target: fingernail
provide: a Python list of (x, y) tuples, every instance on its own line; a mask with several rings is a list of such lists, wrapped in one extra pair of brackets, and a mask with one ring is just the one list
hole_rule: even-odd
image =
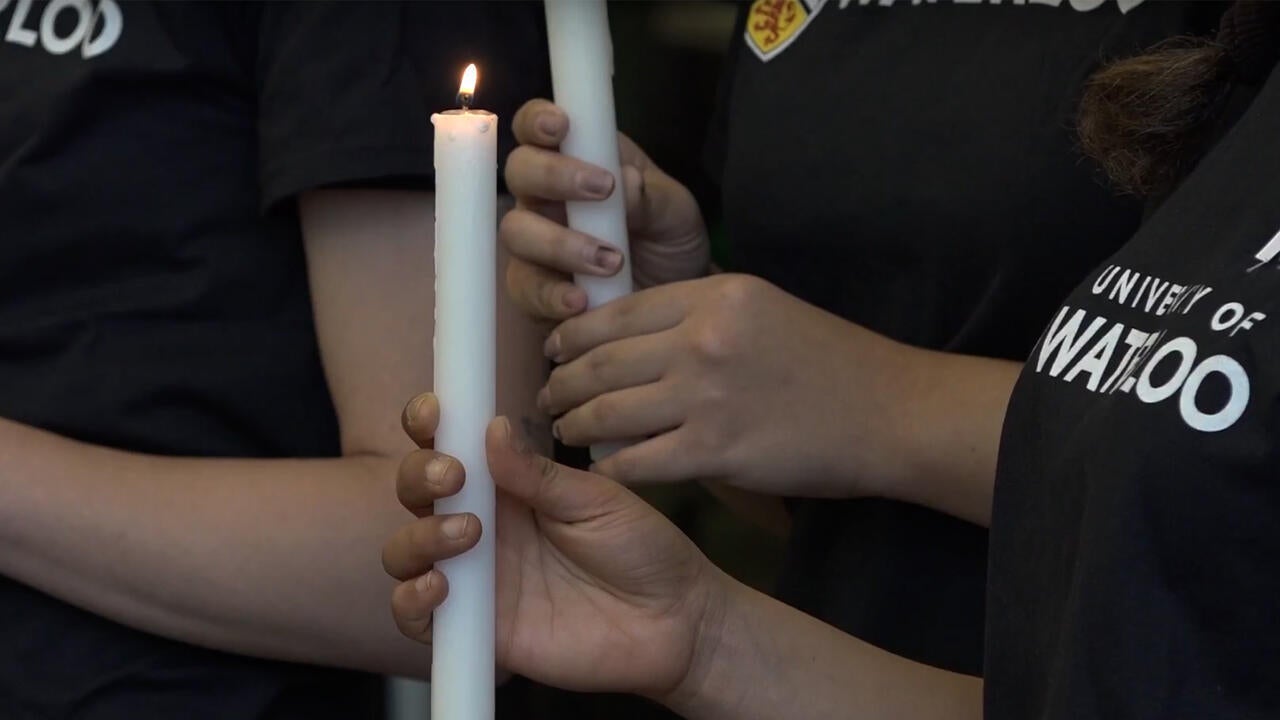
[(538, 393), (536, 397), (536, 404), (538, 408), (544, 412), (547, 412), (550, 404), (550, 397), (549, 388), (544, 386)]
[(425, 395), (419, 395), (411, 400), (405, 411), (407, 417), (411, 420), (416, 418), (418, 411), (425, 400)]
[(584, 291), (575, 287), (565, 292), (563, 298), (563, 302), (566, 309), (572, 312), (578, 312), (586, 308), (587, 301), (587, 297)]
[(600, 269), (609, 272), (615, 271), (622, 265), (622, 256), (620, 252), (613, 248), (605, 246), (598, 246), (593, 251), (589, 251), (590, 255), (587, 262)]
[(452, 540), (459, 540), (464, 537), (469, 523), (469, 515), (456, 515), (445, 519), (441, 525), (441, 530), (446, 537)]
[(623, 168), (624, 175), (630, 174), (634, 176), (634, 183), (638, 188), (640, 196), (643, 197), (646, 193), (646, 185), (643, 172), (637, 167), (632, 165), (628, 165)]
[(435, 486), (440, 486), (444, 484), (448, 468), (451, 462), (448, 458), (437, 456), (428, 461), (426, 468), (426, 476), (429, 483)]
[(434, 583), (434, 570), (433, 570), (417, 578), (414, 584), (416, 591), (421, 595), (426, 595), (430, 590)]
[(581, 192), (602, 199), (609, 195), (613, 187), (613, 178), (608, 172), (601, 170), (584, 170), (576, 174), (576, 185)]
[(531, 451), (523, 433), (517, 432), (505, 416), (502, 420), (507, 442), (518, 455), (529, 455)]
[(551, 430), (553, 437), (558, 441), (563, 441), (560, 432), (560, 424), (561, 423), (557, 422), (552, 424)]
[(554, 359), (560, 354), (561, 346), (560, 336), (557, 332), (553, 332), (547, 339), (544, 344), (544, 355), (549, 358)]
[(548, 112), (543, 112), (537, 120), (537, 126), (540, 132), (548, 136), (555, 137), (559, 135), (562, 130), (564, 122), (564, 117), (556, 113)]

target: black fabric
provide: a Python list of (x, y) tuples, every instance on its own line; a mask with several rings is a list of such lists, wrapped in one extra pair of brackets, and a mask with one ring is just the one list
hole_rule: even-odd
[(1239, 80), (1245, 83), (1256, 85), (1267, 78), (1272, 67), (1280, 57), (1280, 4), (1258, 0), (1236, 0), (1221, 19), (1218, 35), (1218, 40), (1227, 50)]
[[(1210, 32), (1223, 8), (1217, 4), (1147, 2), (1122, 12), (1118, 3), (1071, 2), (1030, 4), (892, 3), (887, 8), (860, 2), (782, 3), (760, 2), (743, 9), (718, 132), (709, 146), (709, 159), (722, 175), (725, 218), (733, 269), (761, 276), (806, 300), (897, 339), (928, 348), (1015, 359), (1023, 359), (1053, 308), (1076, 281), (1131, 234), (1141, 218), (1138, 202), (1113, 197), (1075, 150), (1073, 119), (1081, 83), (1103, 58), (1132, 54), (1160, 39), (1188, 31)], [(974, 674), (980, 673), (987, 533), (974, 525), (902, 503), (871, 499), (848, 501), (793, 501), (794, 529), (778, 590), (783, 600), (882, 647), (931, 664)]]
[(1280, 377), (1274, 360), (1280, 349), (1280, 145), (1280, 77), (1273, 73), (1250, 109), (1126, 246), (1088, 275), (1055, 313), (1015, 389), (1006, 420), (997, 479), (992, 532), (987, 655), (987, 718), (994, 719), (1276, 718), (1280, 713), (1280, 599)]
[[(337, 453), (336, 423), (317, 354), (294, 193), (326, 185), (432, 186), (430, 110), (451, 107), (463, 66), (474, 59), (483, 73), (478, 102), (509, 120), (519, 101), (547, 89), (540, 6), (508, 3), (124, 3), (102, 0), (89, 4), (0, 1), (0, 382), (0, 416), (92, 443), (159, 454), (254, 457), (327, 456)], [(153, 637), (100, 619), (9, 580), (0, 580), (0, 718), (138, 719), (373, 718), (382, 694), (377, 679), (233, 657)]]

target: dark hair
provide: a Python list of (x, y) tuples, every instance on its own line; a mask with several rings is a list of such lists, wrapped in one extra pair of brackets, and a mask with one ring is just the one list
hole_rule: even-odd
[(1221, 18), (1217, 38), (1176, 38), (1160, 43), (1142, 55), (1106, 64), (1086, 80), (1077, 122), (1081, 147), (1086, 154), (1098, 162), (1115, 187), (1122, 192), (1146, 196), (1166, 194), (1192, 168), (1206, 150), (1217, 119), (1234, 84), (1262, 84), (1280, 56), (1280, 3), (1261, 0), (1236, 0)]

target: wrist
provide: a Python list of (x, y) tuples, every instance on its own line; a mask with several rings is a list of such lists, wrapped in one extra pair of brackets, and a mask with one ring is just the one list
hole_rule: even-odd
[(716, 711), (743, 694), (733, 690), (734, 667), (742, 663), (741, 644), (750, 636), (743, 631), (747, 624), (746, 618), (751, 612), (752, 596), (759, 594), (717, 569), (712, 567), (714, 589), (710, 592), (694, 633), (695, 641), (691, 658), (683, 678), (671, 691), (654, 699), (684, 717), (690, 718), (724, 714)]
[(33, 493), (34, 489), (42, 487), (40, 483), (23, 482), (23, 478), (31, 478), (41, 467), (37, 463), (41, 460), (32, 450), (39, 447), (32, 436), (42, 432), (8, 419), (0, 418), (0, 482), (0, 574), (11, 565), (12, 553), (38, 536), (40, 518), (38, 501), (41, 495), (50, 495), (46, 486), (43, 493)]
[(915, 473), (914, 458), (919, 453), (921, 390), (931, 371), (932, 353), (855, 326), (840, 365), (844, 373), (858, 373), (860, 380), (838, 383), (832, 396), (836, 420), (823, 419), (825, 426), (812, 428), (813, 436), (827, 438), (823, 474), (836, 480), (838, 485), (830, 495), (838, 497), (879, 497), (900, 500)]
[(938, 371), (937, 360), (940, 354), (894, 341), (896, 348), (892, 381), (888, 383), (888, 404), (892, 411), (886, 413), (883, 443), (880, 453), (884, 462), (873, 488), (874, 496), (896, 500), (908, 500), (914, 497), (913, 484), (919, 481), (922, 471), (918, 460), (929, 451), (928, 445), (930, 441), (927, 399), (930, 378)]
[(877, 496), (928, 507), (981, 525), (989, 522), (992, 489), (1005, 408), (1020, 368), (1020, 363), (908, 347), (896, 378), (896, 408), (886, 425), (885, 451), (877, 451), (892, 458), (874, 492)]

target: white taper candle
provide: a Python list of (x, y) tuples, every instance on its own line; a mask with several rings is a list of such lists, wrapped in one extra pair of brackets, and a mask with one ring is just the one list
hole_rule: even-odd
[(495, 641), (495, 488), (487, 466), (484, 444), (485, 428), (495, 413), (496, 353), (496, 225), (497, 117), (489, 112), (463, 109), (434, 114), (435, 220), (435, 297), (434, 390), (440, 402), (441, 416), (435, 439), (435, 449), (457, 458), (465, 467), (466, 481), (459, 495), (436, 502), (435, 514), (472, 512), (481, 520), (482, 534), (478, 546), (456, 558), (436, 564), (449, 581), (448, 597), (433, 616), (432, 720), (490, 720), (494, 717)]
[[(561, 146), (562, 153), (596, 165), (610, 172), (615, 179), (614, 192), (604, 201), (566, 203), (569, 226), (617, 248), (625, 261), (616, 275), (607, 278), (578, 274), (574, 280), (587, 294), (590, 309), (632, 292), (631, 260), (626, 221), (625, 196), (622, 181), (612, 81), (613, 57), (605, 0), (545, 0), (548, 42), (555, 102), (569, 117), (569, 131)], [(606, 443), (591, 447), (592, 459), (600, 460), (623, 445), (615, 443)]]

